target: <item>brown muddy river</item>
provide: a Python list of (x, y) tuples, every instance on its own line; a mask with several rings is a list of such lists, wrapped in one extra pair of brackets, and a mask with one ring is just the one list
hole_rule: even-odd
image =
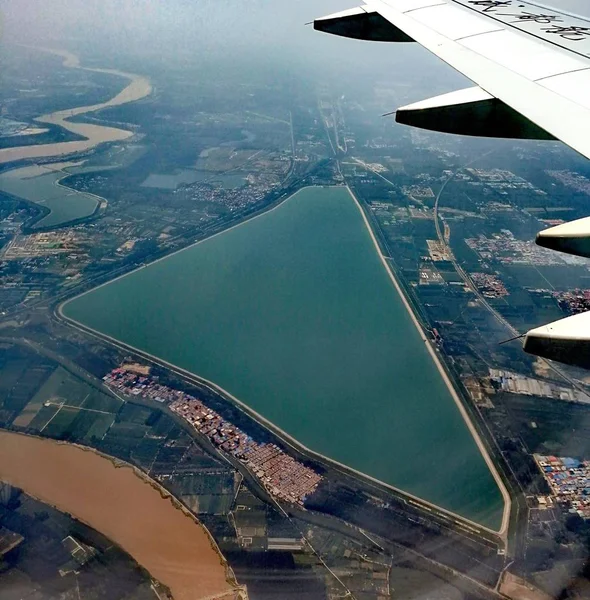
[(116, 467), (111, 460), (92, 451), (75, 446), (4, 431), (0, 431), (0, 479), (8, 482), (40, 500), (68, 513), (99, 531), (124, 549), (155, 578), (169, 587), (175, 600), (193, 600), (218, 596), (229, 592), (233, 586), (226, 580), (226, 564), (217, 551), (204, 528), (192, 518), (174, 506), (170, 498), (163, 498), (159, 490), (145, 480), (130, 467)]
[(70, 122), (69, 118), (89, 113), (135, 101), (145, 97), (152, 93), (152, 86), (148, 78), (142, 76), (111, 69), (90, 68), (81, 66), (77, 57), (71, 53), (61, 50), (38, 48), (39, 50), (56, 54), (64, 59), (63, 66), (80, 69), (92, 72), (105, 73), (119, 76), (131, 82), (115, 96), (103, 103), (63, 110), (37, 117), (35, 121), (39, 123), (56, 125), (86, 138), (85, 140), (26, 146), (18, 146), (0, 149), (0, 164), (28, 158), (42, 158), (85, 151), (105, 142), (121, 141), (127, 139), (133, 135), (133, 131), (101, 125)]

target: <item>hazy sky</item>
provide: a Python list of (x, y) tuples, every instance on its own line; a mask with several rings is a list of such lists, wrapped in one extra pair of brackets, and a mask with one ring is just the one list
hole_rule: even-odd
[[(165, 49), (168, 44), (175, 47), (192, 44), (238, 45), (242, 43), (266, 45), (269, 51), (280, 51), (281, 47), (305, 37), (303, 24), (319, 16), (354, 6), (355, 0), (114, 0), (0, 0), (0, 6), (5, 16), (4, 30), (6, 38), (35, 41), (40, 38), (101, 38), (107, 44), (135, 44)], [(590, 3), (586, 0), (554, 0), (551, 4), (557, 7), (590, 15)], [(309, 43), (323, 45), (308, 38)]]
[(338, 0), (301, 0), (297, 2), (269, 0), (52, 0), (0, 0), (5, 16), (5, 38), (66, 38), (101, 37), (108, 43), (134, 44), (139, 43), (159, 47), (169, 44), (176, 46), (214, 42), (218, 45), (248, 43), (266, 45), (280, 51), (281, 43), (288, 43), (291, 37), (304, 30), (304, 24), (315, 17), (341, 9), (344, 5)]
[[(450, 90), (463, 80), (416, 44), (381, 44), (342, 39), (315, 32), (312, 27), (303, 25), (314, 18), (356, 6), (354, 0), (0, 0), (0, 8), (4, 16), (4, 40), (33, 44), (41, 43), (81, 50), (85, 56), (99, 61), (104, 58), (106, 67), (115, 62), (114, 57), (128, 55), (176, 60), (193, 64), (201, 57), (210, 59), (212, 65), (221, 57), (227, 61), (236, 60), (254, 66), (266, 60), (293, 72), (294, 68), (347, 74), (347, 69), (360, 78), (393, 75), (403, 76), (405, 71), (411, 72), (418, 95), (433, 80), (432, 89), (439, 92), (435, 82), (445, 79)], [(553, 6), (590, 15), (590, 0), (553, 0)]]

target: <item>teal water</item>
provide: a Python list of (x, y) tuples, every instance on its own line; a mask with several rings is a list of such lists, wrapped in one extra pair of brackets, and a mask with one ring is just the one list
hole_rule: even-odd
[[(73, 189), (57, 185), (58, 181), (64, 177), (64, 172), (47, 172), (33, 177), (27, 174), (31, 172), (31, 167), (24, 168), (8, 171), (0, 176), (0, 190), (29, 201), (45, 206), (50, 212), (35, 224), (34, 228), (59, 226), (71, 221), (92, 215), (98, 204), (96, 197)], [(43, 172), (42, 167), (38, 171)]]
[(345, 188), (305, 188), (278, 208), (256, 219), (66, 303), (64, 315), (215, 382), (308, 447), (370, 475), (490, 527), (499, 528), (503, 506), (502, 495), (379, 258), (359, 210)]

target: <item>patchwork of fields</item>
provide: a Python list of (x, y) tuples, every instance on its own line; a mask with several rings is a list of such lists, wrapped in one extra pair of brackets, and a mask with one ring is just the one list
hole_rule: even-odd
[(134, 464), (167, 487), (195, 512), (201, 514), (227, 514), (231, 508), (241, 479), (227, 463), (223, 463), (208, 455), (174, 420), (159, 409), (122, 401), (85, 382), (65, 369), (40, 356), (16, 347), (0, 347), (0, 426), (8, 426), (16, 430), (95, 447), (101, 451)]

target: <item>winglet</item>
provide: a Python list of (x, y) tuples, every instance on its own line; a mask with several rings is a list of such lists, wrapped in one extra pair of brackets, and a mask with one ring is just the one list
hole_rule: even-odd
[(344, 11), (314, 20), (314, 29), (336, 35), (360, 40), (390, 42), (412, 42), (413, 40), (401, 30), (377, 12), (372, 10), (367, 5)]

